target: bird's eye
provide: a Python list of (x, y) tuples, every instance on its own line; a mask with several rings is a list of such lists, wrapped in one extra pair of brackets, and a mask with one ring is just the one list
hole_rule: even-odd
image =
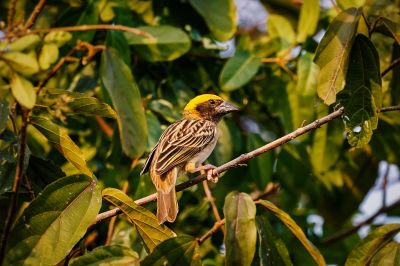
[(208, 104), (215, 105), (216, 101), (215, 103), (215, 100), (212, 99), (208, 101), (210, 103)]

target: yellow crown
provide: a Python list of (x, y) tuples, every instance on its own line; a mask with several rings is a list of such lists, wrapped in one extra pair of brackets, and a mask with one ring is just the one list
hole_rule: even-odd
[(191, 111), (195, 109), (198, 104), (205, 102), (211, 99), (218, 100), (223, 100), (222, 98), (216, 95), (210, 94), (204, 94), (197, 96), (188, 102), (190, 103), (185, 106), (184, 111)]

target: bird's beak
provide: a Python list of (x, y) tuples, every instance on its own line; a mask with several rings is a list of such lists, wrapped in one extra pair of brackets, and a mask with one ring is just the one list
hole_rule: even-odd
[(239, 109), (235, 106), (232, 104), (228, 102), (225, 101), (217, 107), (217, 112), (221, 114), (226, 114), (232, 112), (239, 111)]

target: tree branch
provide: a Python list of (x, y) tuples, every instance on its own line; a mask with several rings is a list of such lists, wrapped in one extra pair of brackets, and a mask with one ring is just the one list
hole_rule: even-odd
[[(220, 215), (211, 191), (208, 185), (208, 181), (204, 181), (202, 182), (205, 193), (208, 200), (212, 208), (213, 213), (217, 222), (221, 222), (221, 217)], [(223, 233), (225, 234), (225, 232), (224, 228), (221, 228)]]
[(380, 108), (382, 109), (378, 111), (380, 112), (387, 112), (396, 111), (400, 111), (400, 105), (395, 105), (397, 106), (391, 106)]
[(28, 20), (25, 25), (24, 30), (27, 30), (31, 28), (34, 24), (40, 13), (43, 9), (45, 5), (46, 1), (47, 0), (39, 0), (39, 1), (32, 12)]
[(386, 69), (382, 71), (381, 75), (382, 77), (384, 76), (394, 68), (398, 65), (400, 64), (400, 58), (398, 58), (394, 60)]
[(8, 9), (8, 19), (7, 24), (8, 22), (7, 29), (7, 36), (10, 36), (11, 33), (13, 28), (14, 18), (15, 12), (15, 8), (17, 0), (9, 0)]
[[(248, 153), (240, 155), (240, 156), (214, 169), (214, 174), (219, 174), (224, 172), (230, 169), (235, 168), (241, 165), (247, 161), (268, 151), (278, 147), (308, 132), (320, 127), (320, 126), (329, 122), (341, 116), (344, 112), (344, 107), (342, 107), (328, 115), (316, 120), (313, 122), (290, 133), (263, 146)], [(195, 185), (205, 180), (207, 175), (203, 174), (187, 181), (176, 186), (176, 192), (181, 191), (187, 188)], [(114, 216), (123, 212), (120, 209), (116, 208), (99, 214), (96, 218), (96, 223), (103, 220)], [(158, 195), (155, 193), (146, 197), (136, 200), (135, 203), (139, 205), (143, 205), (156, 200)]]
[(323, 244), (331, 244), (337, 241), (347, 237), (355, 233), (363, 226), (372, 223), (375, 218), (381, 214), (385, 213), (399, 206), (400, 206), (400, 199), (390, 205), (382, 207), (374, 214), (365, 220), (361, 222), (357, 225), (348, 229), (344, 230), (341, 232), (332, 236), (321, 242)]
[(29, 110), (22, 110), (22, 119), (21, 128), (19, 132), (19, 144), (18, 161), (12, 188), (11, 203), (8, 209), (4, 229), (1, 240), (0, 245), (1, 245), (0, 250), (0, 266), (4, 259), (7, 241), (13, 224), (14, 217), (17, 211), (18, 196), (21, 178), (24, 171), (24, 167), (26, 148), (27, 135), (26, 134), (28, 122), (27, 123), (28, 118)]

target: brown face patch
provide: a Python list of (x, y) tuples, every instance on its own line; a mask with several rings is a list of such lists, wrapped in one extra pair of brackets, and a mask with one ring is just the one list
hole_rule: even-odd
[(196, 107), (196, 111), (200, 114), (202, 118), (212, 121), (217, 122), (222, 118), (222, 114), (218, 113), (216, 110), (217, 107), (223, 103), (223, 102), (224, 101), (220, 100), (211, 99), (207, 101), (199, 104)]

